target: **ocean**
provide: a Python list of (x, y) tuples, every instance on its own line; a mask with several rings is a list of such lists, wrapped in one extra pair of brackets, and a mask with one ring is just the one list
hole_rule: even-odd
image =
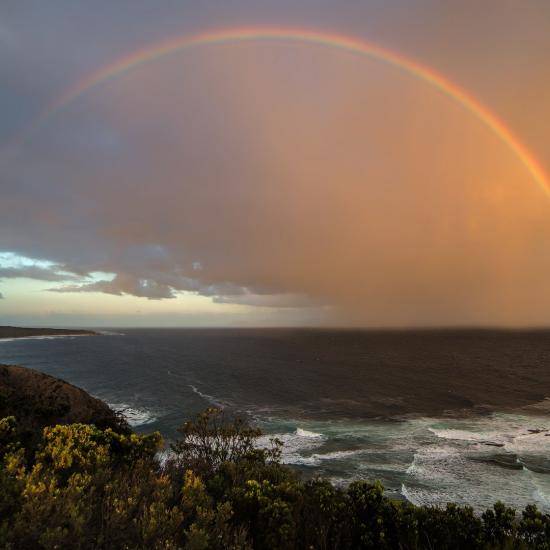
[(443, 505), (452, 501), (481, 510), (500, 500), (519, 509), (532, 502), (550, 513), (550, 331), (446, 330), (389, 331), (283, 329), (128, 329), (103, 332), (100, 336), (44, 337), (0, 341), (0, 363), (22, 365), (57, 376), (90, 392), (123, 413), (138, 432), (160, 431), (167, 441), (175, 439), (179, 425), (210, 405), (224, 407), (232, 414), (244, 415), (267, 434), (265, 440), (275, 435), (285, 442), (283, 460), (307, 476), (322, 475), (341, 485), (357, 479), (382, 481), (389, 495), (419, 504)]

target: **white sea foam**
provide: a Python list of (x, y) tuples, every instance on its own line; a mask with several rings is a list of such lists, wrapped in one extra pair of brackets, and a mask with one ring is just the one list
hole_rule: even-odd
[(550, 437), (546, 436), (545, 424), (549, 419), (514, 415), (496, 414), (488, 417), (457, 420), (435, 420), (428, 430), (438, 438), (430, 444), (421, 446), (415, 450), (414, 458), (406, 472), (408, 479), (402, 486), (402, 494), (413, 503), (443, 506), (449, 501), (473, 505), (475, 509), (482, 510), (498, 499), (520, 509), (530, 502), (535, 502), (544, 510), (550, 510), (550, 475), (544, 472), (549, 465), (546, 457), (550, 456)]
[(450, 479), (449, 471), (447, 471), (446, 464), (452, 457), (458, 457), (462, 455), (459, 450), (449, 446), (431, 446), (417, 451), (414, 455), (413, 461), (407, 469), (405, 473), (420, 478), (425, 477), (432, 480), (436, 480), (444, 481)]
[(157, 418), (153, 412), (147, 409), (141, 408), (133, 407), (125, 403), (109, 403), (109, 407), (122, 415), (131, 427), (137, 427), (155, 422)]
[(283, 447), (282, 462), (287, 464), (311, 466), (315, 466), (320, 464), (324, 461), (333, 461), (342, 460), (358, 454), (363, 453), (363, 449), (335, 451), (324, 453), (311, 453), (316, 449), (322, 446), (327, 441), (327, 436), (323, 434), (301, 428), (297, 428), (293, 433), (282, 433), (271, 435), (261, 437), (258, 443), (262, 447), (267, 447), (271, 438), (276, 438), (283, 442)]
[[(284, 442), (283, 462), (294, 465), (325, 468), (328, 464), (343, 485), (355, 479), (379, 479), (390, 488), (400, 488), (404, 497), (417, 504), (444, 506), (448, 501), (473, 505), (474, 509), (481, 511), (500, 500), (519, 509), (534, 501), (543, 510), (550, 512), (550, 454), (549, 418), (542, 415), (537, 416), (521, 414), (495, 414), (465, 418), (410, 418), (394, 423), (374, 421), (360, 422), (336, 421), (311, 423), (297, 427), (291, 432), (275, 434)], [(275, 418), (268, 423), (276, 425), (282, 421)]]
[(289, 463), (299, 465), (316, 466), (320, 465), (324, 461), (331, 461), (344, 460), (354, 456), (362, 454), (364, 450), (348, 450), (346, 451), (339, 451), (324, 453), (315, 453), (309, 456), (298, 456), (292, 457), (292, 462), (286, 462)]
[(175, 456), (175, 454), (170, 448), (166, 448), (162, 450), (161, 450), (156, 453), (156, 457), (158, 460), (161, 466), (165, 465), (167, 461)]
[(311, 438), (321, 438), (325, 437), (322, 434), (311, 431), (306, 430), (301, 428), (297, 428), (296, 431), (296, 435), (300, 437)]
[(63, 339), (61, 338), (70, 339), (74, 339), (72, 338), (92, 336), (88, 334), (71, 334), (69, 335), (47, 335), (31, 336), (12, 338), (0, 338), (0, 343), (4, 343), (16, 341), (31, 340), (42, 340)]
[(500, 446), (509, 452), (521, 455), (525, 453), (531, 454), (550, 453), (550, 419), (536, 419), (529, 417), (518, 418), (514, 417), (507, 418), (502, 415), (496, 415), (487, 419), (472, 420), (468, 429), (437, 428), (429, 427), (430, 431), (440, 439), (492, 446)]
[(216, 407), (225, 408), (229, 406), (229, 402), (225, 400), (220, 399), (208, 394), (201, 391), (194, 385), (189, 385), (193, 392), (198, 395), (203, 399)]
[(322, 445), (326, 439), (324, 435), (301, 428), (297, 428), (294, 432), (288, 433), (279, 433), (261, 436), (258, 440), (258, 446), (263, 448), (270, 446), (270, 439), (276, 438), (283, 443), (282, 462), (288, 464), (306, 464), (309, 458), (302, 455)]
[(401, 493), (405, 498), (405, 499), (413, 504), (417, 505), (421, 504), (420, 503), (416, 501), (417, 495), (410, 492), (409, 491), (404, 482), (401, 486)]
[(503, 444), (508, 440), (505, 436), (505, 434), (500, 434), (494, 431), (478, 432), (456, 429), (440, 429), (429, 427), (429, 431), (436, 435), (438, 438), (450, 440), (473, 442), (493, 442), (499, 444)]
[(520, 456), (537, 454), (536, 455), (543, 454), (550, 458), (550, 431), (545, 430), (538, 433), (526, 432), (528, 433), (521, 433), (506, 443), (505, 448), (507, 451), (512, 452)]

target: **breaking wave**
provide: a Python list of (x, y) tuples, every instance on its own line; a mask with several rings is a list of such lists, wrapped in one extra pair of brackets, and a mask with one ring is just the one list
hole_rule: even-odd
[(123, 416), (130, 426), (135, 427), (151, 424), (157, 420), (157, 416), (151, 411), (147, 409), (133, 407), (125, 403), (108, 403), (109, 407)]
[(220, 399), (214, 396), (208, 394), (201, 391), (195, 386), (190, 384), (189, 386), (194, 393), (210, 404), (223, 409), (231, 405), (230, 404), (229, 401)]
[(270, 440), (273, 438), (280, 440), (283, 444), (282, 462), (288, 464), (305, 464), (307, 460), (303, 453), (307, 453), (321, 446), (327, 438), (324, 435), (298, 427), (294, 432), (288, 433), (276, 433), (262, 436), (258, 440), (258, 446), (263, 448), (270, 446)]

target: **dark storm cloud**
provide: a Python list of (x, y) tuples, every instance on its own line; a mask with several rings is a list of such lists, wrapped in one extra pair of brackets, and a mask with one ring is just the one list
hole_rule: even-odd
[(119, 295), (127, 294), (154, 299), (176, 298), (176, 291), (183, 291), (194, 292), (205, 296), (214, 297), (223, 294), (239, 295), (243, 293), (243, 289), (234, 285), (211, 285), (205, 286), (196, 280), (168, 273), (156, 272), (158, 273), (148, 273), (148, 277), (139, 277), (126, 273), (118, 273), (112, 281), (99, 281), (90, 283), (66, 285), (48, 290), (55, 292), (103, 292), (108, 294)]
[(139, 279), (132, 276), (118, 274), (112, 281), (100, 281), (92, 283), (87, 283), (79, 285), (66, 285), (56, 288), (48, 289), (53, 292), (100, 292), (108, 294), (119, 295), (128, 294), (140, 297), (145, 297), (149, 299), (155, 299), (174, 298), (175, 296), (173, 288), (167, 285), (159, 284), (157, 281), (149, 279)]
[[(213, 302), (221, 304), (226, 303), (267, 307), (308, 307), (313, 305), (311, 300), (291, 295), (285, 295), (279, 296), (270, 294), (267, 290), (259, 288), (253, 292), (246, 288), (231, 283), (213, 284), (204, 285), (200, 280), (173, 273), (161, 272), (148, 272), (145, 278), (125, 273), (116, 275), (112, 281), (85, 282), (80, 284), (69, 284), (48, 289), (52, 292), (65, 293), (90, 292), (101, 292), (120, 296), (126, 294), (142, 297), (154, 300), (175, 298), (178, 292), (189, 292), (212, 298)], [(48, 279), (52, 280), (63, 280), (61, 279)]]

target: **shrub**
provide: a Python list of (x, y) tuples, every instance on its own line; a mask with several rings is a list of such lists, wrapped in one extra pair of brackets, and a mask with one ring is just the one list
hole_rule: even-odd
[(0, 547), (14, 549), (184, 549), (189, 550), (400, 549), (550, 549), (550, 517), (530, 504), (518, 519), (514, 510), (498, 503), (478, 517), (471, 508), (449, 504), (445, 509), (419, 506), (387, 498), (380, 483), (354, 482), (346, 489), (336, 487), (326, 480), (316, 479), (304, 482), (291, 470), (280, 463), (281, 445), (275, 440), (269, 449), (258, 449), (257, 442), (260, 432), (241, 421), (230, 421), (220, 411), (209, 409), (195, 420), (182, 426), (182, 439), (173, 445), (174, 457), (162, 464), (157, 457), (163, 442), (158, 434), (143, 436), (82, 424), (47, 427), (42, 432), (39, 446), (31, 451), (19, 440), (16, 420), (12, 417), (0, 419)]

